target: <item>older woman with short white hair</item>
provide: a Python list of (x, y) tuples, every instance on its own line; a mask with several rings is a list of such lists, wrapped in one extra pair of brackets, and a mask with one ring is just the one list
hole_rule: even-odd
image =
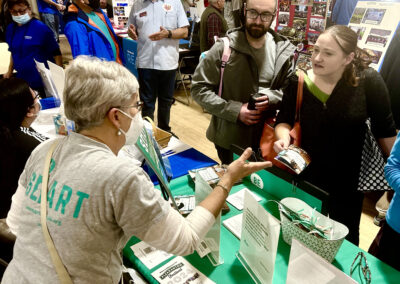
[[(48, 183), (47, 226), (53, 242), (68, 275), (74, 283), (117, 283), (121, 275), (121, 250), (131, 236), (136, 236), (157, 248), (175, 254), (182, 255), (192, 253), (213, 223), (235, 181), (257, 170), (270, 166), (270, 162), (256, 163), (245, 163), (251, 152), (248, 148), (243, 155), (229, 166), (227, 172), (209, 196), (185, 219), (162, 198), (144, 171), (127, 160), (115, 156), (123, 145), (136, 140), (142, 127), (137, 81), (130, 72), (119, 64), (88, 57), (75, 59), (66, 72), (66, 83), (64, 93), (65, 115), (76, 124), (77, 132), (59, 140), (51, 158)], [(7, 218), (8, 224), (17, 237), (13, 259), (6, 270), (2, 283), (56, 283), (58, 277), (48, 251), (40, 225), (40, 191), (45, 157), (55, 140), (50, 140), (37, 148), (30, 157), (19, 180), (19, 186), (13, 198), (12, 207)]]

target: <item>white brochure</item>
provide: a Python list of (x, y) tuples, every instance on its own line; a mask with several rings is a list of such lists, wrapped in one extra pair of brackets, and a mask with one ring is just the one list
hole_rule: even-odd
[(55, 86), (50, 70), (45, 67), (44, 63), (40, 62), (39, 62), (34, 59), (35, 64), (38, 71), (42, 79), (44, 87), (45, 92), (47, 97), (51, 97), (51, 96), (59, 100), (61, 98), (60, 97)]
[(182, 257), (178, 256), (163, 266), (150, 274), (161, 284), (168, 284), (172, 283), (177, 284), (184, 284), (188, 283), (193, 284), (210, 284), (215, 283), (194, 267), (185, 259)]
[(251, 194), (252, 194), (255, 199), (257, 202), (263, 199), (258, 196), (258, 195), (252, 192), (248, 189), (247, 188), (243, 188), (237, 192), (228, 196), (229, 197), (225, 200), (228, 202), (232, 205), (239, 210), (243, 210), (244, 204), (244, 192), (247, 191)]
[(287, 278), (286, 284), (333, 284), (353, 284), (358, 283), (343, 272), (309, 249), (296, 239), (292, 239), (292, 242), (288, 267)]
[(237, 256), (256, 283), (272, 283), (280, 231), (280, 222), (263, 208), (248, 191), (245, 191), (244, 204), (244, 208), (241, 237), (240, 248)]
[[(216, 266), (222, 264), (223, 260), (220, 255), (220, 241), (221, 219), (221, 214), (219, 214), (214, 224), (206, 235), (197, 249), (197, 251), (201, 257), (205, 255), (209, 250), (211, 252), (207, 254), (207, 256), (212, 264), (212, 265)], [(205, 181), (199, 173), (200, 172), (196, 172), (195, 181), (195, 191), (196, 205), (203, 201), (211, 192), (213, 190), (206, 180)]]
[(173, 255), (168, 253), (161, 250), (158, 250), (153, 247), (142, 241), (132, 246), (131, 247), (131, 248), (133, 252), (145, 266), (149, 269), (151, 269), (168, 259), (172, 257)]
[(223, 221), (223, 225), (234, 235), (240, 240), (241, 239), (242, 223), (243, 217), (243, 213), (236, 215)]
[(47, 61), (52, 79), (58, 95), (62, 103), (63, 99), (63, 94), (65, 82), (65, 73), (64, 69), (60, 66), (50, 61)]

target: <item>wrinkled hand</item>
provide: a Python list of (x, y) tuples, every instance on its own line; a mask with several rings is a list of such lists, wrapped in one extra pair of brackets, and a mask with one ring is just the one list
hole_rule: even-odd
[(268, 108), (269, 104), (269, 97), (266, 95), (259, 97), (256, 100), (255, 106), (256, 110), (263, 111), (264, 111)]
[(128, 36), (132, 38), (133, 40), (137, 40), (138, 38), (135, 26), (132, 24), (131, 23), (128, 29)]
[(248, 147), (239, 158), (231, 163), (228, 167), (226, 172), (223, 177), (229, 179), (232, 185), (240, 179), (249, 175), (252, 173), (268, 167), (272, 167), (272, 163), (268, 161), (262, 162), (247, 162), (246, 160), (250, 157), (252, 153), (252, 148)]
[(151, 34), (150, 36), (149, 34), (149, 39), (153, 41), (157, 41), (168, 37), (168, 32), (164, 27), (160, 26), (160, 31), (156, 33)]
[(243, 104), (240, 111), (239, 116), (240, 121), (247, 125), (251, 125), (255, 124), (259, 122), (261, 117), (261, 111), (259, 110), (248, 110), (247, 107), (248, 103), (244, 103), (246, 104)]
[(277, 140), (274, 144), (273, 148), (276, 153), (278, 153), (282, 151), (283, 150), (287, 149), (290, 144), (290, 138), (288, 139), (283, 139)]

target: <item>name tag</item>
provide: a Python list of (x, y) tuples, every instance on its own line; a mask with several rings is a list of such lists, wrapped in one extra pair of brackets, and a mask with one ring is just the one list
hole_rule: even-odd
[(139, 15), (139, 17), (142, 17), (147, 16), (147, 11), (143, 11), (145, 12), (141, 12)]
[(25, 36), (25, 39), (29, 39), (28, 40), (32, 39), (32, 36)]

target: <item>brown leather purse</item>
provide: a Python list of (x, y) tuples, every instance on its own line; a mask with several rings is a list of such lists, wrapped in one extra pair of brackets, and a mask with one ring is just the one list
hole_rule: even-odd
[[(273, 162), (273, 164), (282, 168), (286, 168), (279, 163), (274, 160), (277, 154), (273, 149), (274, 143), (276, 140), (274, 129), (274, 126), (276, 118), (274, 117), (266, 120), (264, 126), (262, 135), (260, 141), (260, 148), (262, 157), (266, 160)], [(301, 107), (303, 98), (304, 73), (300, 70), (298, 74), (298, 86), (297, 91), (296, 110), (294, 126), (290, 132), (291, 140), (291, 144), (298, 146), (300, 146), (301, 142), (300, 112)]]

